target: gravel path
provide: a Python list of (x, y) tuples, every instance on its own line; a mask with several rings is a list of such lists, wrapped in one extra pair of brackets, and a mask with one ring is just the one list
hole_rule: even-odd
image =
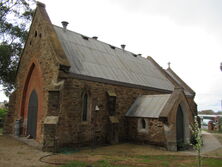
[(222, 148), (222, 145), (215, 136), (212, 135), (212, 134), (205, 131), (202, 132), (203, 136), (203, 146), (201, 150), (201, 152), (202, 154), (213, 151), (219, 148)]
[[(201, 154), (203, 155), (207, 153), (211, 152), (220, 148), (222, 148), (222, 145), (214, 135), (205, 131), (202, 131), (203, 143), (203, 145), (201, 149)], [(186, 154), (195, 155), (197, 154), (195, 150), (191, 151), (181, 151)]]

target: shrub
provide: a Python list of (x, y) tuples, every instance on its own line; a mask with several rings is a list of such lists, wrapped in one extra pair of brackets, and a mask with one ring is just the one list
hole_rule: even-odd
[(4, 126), (3, 125), (4, 119), (7, 113), (7, 110), (5, 109), (0, 108), (0, 128)]
[(0, 118), (2, 118), (3, 119), (7, 113), (7, 110), (5, 109), (0, 108)]

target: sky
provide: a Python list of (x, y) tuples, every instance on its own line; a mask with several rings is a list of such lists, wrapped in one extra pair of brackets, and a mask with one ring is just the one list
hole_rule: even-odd
[[(69, 21), (68, 29), (85, 35), (90, 37), (94, 36), (98, 36), (99, 40), (103, 41), (112, 45), (120, 47), (121, 44), (125, 44), (127, 50), (137, 54), (141, 54), (145, 57), (150, 56), (164, 68), (168, 67), (168, 62), (171, 62), (171, 67), (196, 93), (195, 100), (198, 106), (198, 110), (202, 110), (211, 109), (215, 111), (222, 110), (222, 71), (220, 71), (220, 64), (222, 61), (222, 0), (128, 0), (62, 0), (40, 0), (46, 4), (46, 9), (53, 24), (61, 26), (61, 21)], [(7, 99), (0, 90), (0, 101)]]

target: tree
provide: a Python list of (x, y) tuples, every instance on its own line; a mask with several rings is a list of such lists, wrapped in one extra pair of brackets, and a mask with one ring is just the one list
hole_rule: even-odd
[(0, 0), (0, 72), (0, 84), (3, 85), (4, 91), (7, 96), (13, 91), (15, 87), (15, 83), (16, 73), (20, 55), (21, 55), (28, 32), (32, 18), (33, 12), (33, 8), (36, 0)]
[(200, 130), (199, 125), (197, 118), (197, 116), (195, 116), (194, 123), (192, 127), (191, 128), (192, 134), (192, 138), (191, 143), (193, 147), (197, 152), (198, 163), (198, 167), (201, 167), (201, 148), (203, 144), (201, 132), (201, 128)]
[(203, 110), (197, 113), (201, 114), (212, 115), (213, 115), (216, 113), (212, 110)]

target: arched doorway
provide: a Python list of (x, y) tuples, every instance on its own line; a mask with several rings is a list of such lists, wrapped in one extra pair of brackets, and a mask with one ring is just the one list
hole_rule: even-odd
[(35, 139), (36, 137), (36, 131), (37, 123), (38, 107), (38, 98), (37, 94), (35, 90), (33, 90), (30, 96), (28, 106), (28, 112), (27, 129), (27, 133), (30, 137)]
[(40, 66), (38, 62), (34, 60), (30, 63), (29, 67), (29, 71), (27, 72), (26, 79), (24, 83), (24, 87), (23, 88), (21, 105), (20, 116), (22, 123), (21, 135), (29, 136), (39, 141), (41, 140), (41, 136), (42, 132), (41, 126), (42, 125), (37, 122), (41, 122), (43, 118), (43, 97), (42, 74)]
[(183, 149), (184, 145), (185, 128), (184, 127), (184, 116), (181, 106), (179, 105), (177, 110), (176, 119), (176, 132), (177, 146), (177, 150), (179, 150)]

